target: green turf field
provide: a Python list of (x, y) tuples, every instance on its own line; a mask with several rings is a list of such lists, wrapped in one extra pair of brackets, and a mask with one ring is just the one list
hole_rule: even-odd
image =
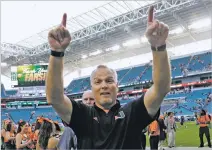
[[(178, 122), (177, 124), (178, 128), (176, 132), (176, 147), (198, 147), (200, 143), (199, 140), (199, 126), (194, 123), (196, 122), (186, 122), (187, 128), (183, 127), (182, 128)], [(147, 146), (149, 146), (149, 139), (147, 136)], [(212, 129), (210, 129), (210, 130), (211, 140), (212, 138)], [(208, 142), (207, 141), (205, 135), (204, 138), (204, 143)], [(167, 146), (167, 142), (166, 145), (164, 146)]]

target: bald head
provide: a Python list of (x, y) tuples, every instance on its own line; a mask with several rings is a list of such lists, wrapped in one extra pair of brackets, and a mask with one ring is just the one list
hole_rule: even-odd
[(94, 102), (94, 98), (93, 94), (91, 90), (87, 90), (89, 91), (86, 91), (83, 93), (82, 100), (83, 103), (89, 106), (93, 106)]

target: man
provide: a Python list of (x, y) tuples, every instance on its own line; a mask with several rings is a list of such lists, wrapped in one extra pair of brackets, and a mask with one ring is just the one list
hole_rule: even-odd
[(169, 61), (166, 49), (166, 41), (169, 31), (168, 26), (163, 23), (153, 19), (153, 7), (149, 8), (148, 23), (146, 32), (146, 36), (151, 46), (153, 57), (153, 79), (154, 83), (150, 89), (143, 95), (140, 98), (128, 103), (121, 107), (119, 101), (117, 101), (118, 83), (117, 75), (115, 71), (103, 65), (98, 66), (92, 73), (90, 78), (91, 82), (91, 87), (95, 100), (95, 104), (92, 108), (69, 99), (68, 97), (64, 95), (63, 80), (63, 76), (64, 52), (70, 43), (71, 38), (67, 29), (65, 28), (67, 15), (64, 14), (61, 25), (55, 29), (50, 31), (48, 38), (51, 50), (51, 57), (50, 55), (46, 84), (46, 90), (47, 100), (53, 107), (59, 115), (75, 132), (79, 142), (77, 148), (84, 149), (137, 149), (141, 148), (140, 134), (147, 125), (157, 118), (160, 106), (165, 96), (170, 90), (171, 78)]
[(83, 94), (82, 99), (82, 103), (89, 106), (93, 106), (94, 104), (94, 98), (93, 94), (91, 90), (87, 90), (89, 91), (85, 91)]
[(165, 130), (167, 129), (164, 122), (164, 116), (161, 115), (158, 120), (158, 122), (160, 129), (159, 143), (158, 148), (160, 150), (164, 150), (163, 146), (164, 148), (164, 144), (166, 139), (166, 134)]
[(165, 126), (167, 127), (168, 141), (168, 147), (170, 148), (175, 147), (175, 137), (176, 127), (176, 123), (174, 117), (174, 115), (171, 111), (170, 113), (169, 111), (168, 116), (165, 120)]
[(160, 128), (159, 124), (157, 120), (155, 120), (149, 125), (148, 129), (149, 135), (150, 139), (149, 137), (150, 149), (152, 150), (156, 150), (158, 149), (159, 141), (160, 132)]
[(185, 127), (186, 129), (187, 127), (186, 123), (185, 125), (185, 120), (184, 116), (181, 116), (180, 121), (180, 125)]
[(181, 126), (183, 126), (185, 120), (183, 115), (182, 117), (181, 115), (180, 122)]
[(208, 124), (210, 124), (210, 120), (207, 114), (206, 115), (206, 111), (202, 109), (200, 113), (200, 115), (197, 120), (197, 122), (199, 125), (200, 126), (199, 130), (200, 146), (198, 147), (204, 147), (203, 135), (205, 134), (205, 135), (207, 139), (208, 145), (208, 147), (212, 148), (211, 147), (210, 132), (209, 131)]

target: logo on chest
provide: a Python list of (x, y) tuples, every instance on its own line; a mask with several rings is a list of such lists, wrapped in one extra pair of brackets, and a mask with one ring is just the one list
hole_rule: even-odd
[[(121, 111), (116, 115), (115, 116), (115, 120), (122, 119), (126, 118), (125, 117), (125, 115), (123, 111)], [(93, 121), (94, 120), (99, 123), (99, 121), (98, 117), (93, 117)]]
[(115, 120), (120, 119), (124, 119), (125, 117), (125, 115), (123, 111), (121, 111), (115, 116)]
[(93, 119), (99, 123), (99, 121), (97, 117), (93, 117)]

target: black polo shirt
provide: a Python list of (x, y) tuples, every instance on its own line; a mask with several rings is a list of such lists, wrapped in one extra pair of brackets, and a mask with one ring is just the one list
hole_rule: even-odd
[(112, 107), (108, 113), (106, 113), (95, 105), (92, 107), (87, 106), (81, 103), (78, 103), (72, 100), (73, 110), (71, 120), (69, 125), (73, 130), (77, 136), (78, 146), (79, 149), (141, 149), (141, 140), (140, 138), (142, 130), (149, 124), (159, 116), (159, 111), (153, 118), (149, 116), (144, 104), (144, 94), (143, 96), (126, 104), (122, 107), (118, 101), (113, 107)]

